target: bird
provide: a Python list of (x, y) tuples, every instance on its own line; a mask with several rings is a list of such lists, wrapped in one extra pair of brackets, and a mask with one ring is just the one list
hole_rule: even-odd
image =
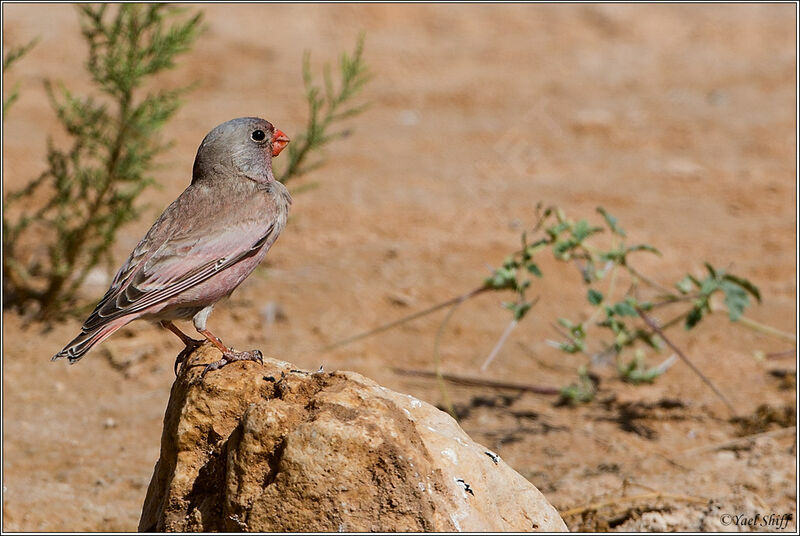
[[(133, 320), (142, 319), (158, 323), (178, 336), (185, 346), (176, 359), (174, 367), (176, 373), (194, 349), (208, 340), (223, 354), (220, 359), (205, 366), (201, 376), (234, 362), (246, 360), (264, 363), (259, 350), (238, 352), (224, 345), (221, 340), (207, 329), (207, 321), (215, 304), (232, 293), (250, 274), (263, 259), (286, 225), (292, 199), (287, 189), (273, 174), (272, 161), (289, 143), (287, 135), (267, 121), (256, 117), (241, 117), (220, 124), (207, 134), (197, 150), (189, 186), (163, 212), (116, 273), (109, 288), (82, 326), (80, 333), (53, 357), (53, 361), (64, 358), (73, 364), (82, 358), (87, 352)], [(173, 320), (190, 320), (203, 339), (193, 339), (178, 328)]]

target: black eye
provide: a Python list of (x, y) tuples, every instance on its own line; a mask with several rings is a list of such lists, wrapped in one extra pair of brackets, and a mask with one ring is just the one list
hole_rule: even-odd
[(266, 135), (264, 131), (259, 129), (252, 132), (251, 137), (252, 140), (258, 142), (264, 141), (266, 139)]

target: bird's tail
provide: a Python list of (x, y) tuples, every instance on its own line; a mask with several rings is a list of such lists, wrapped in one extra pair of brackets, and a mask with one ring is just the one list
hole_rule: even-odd
[(84, 331), (84, 330), (69, 343), (59, 352), (52, 357), (50, 361), (67, 358), (71, 365), (79, 360), (90, 350), (96, 345), (104, 340), (117, 330), (129, 322), (128, 318), (123, 317), (111, 323), (100, 326), (94, 330)]

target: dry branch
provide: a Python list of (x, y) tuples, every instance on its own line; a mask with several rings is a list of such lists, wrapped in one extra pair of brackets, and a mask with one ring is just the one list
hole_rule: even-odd
[(588, 511), (592, 511), (617, 504), (650, 499), (658, 500), (663, 499), (668, 499), (699, 504), (707, 504), (710, 500), (700, 497), (659, 492), (615, 498), (587, 505), (566, 510), (560, 512), (563, 517), (578, 515)]
[[(523, 384), (466, 376), (444, 373), (441, 374), (442, 379), (455, 384), (469, 386), (479, 386), (503, 389), (510, 389), (525, 392), (547, 395), (560, 395), (561, 389), (552, 387)], [(416, 376), (428, 378), (437, 378), (436, 372), (432, 371), (412, 369), (394, 368), (391, 370), (398, 374), (410, 376)]]
[(796, 426), (791, 426), (785, 428), (754, 434), (726, 441), (689, 449), (677, 454), (680, 456), (685, 456), (703, 453), (739, 445), (763, 437), (779, 437), (785, 435), (796, 434)]

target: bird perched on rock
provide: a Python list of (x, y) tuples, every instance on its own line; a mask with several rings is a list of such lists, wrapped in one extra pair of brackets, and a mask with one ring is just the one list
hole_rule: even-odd
[(198, 149), (194, 163), (191, 184), (161, 215), (116, 274), (109, 289), (82, 326), (81, 333), (51, 359), (67, 358), (72, 364), (114, 332), (135, 319), (156, 321), (177, 335), (186, 345), (175, 362), (175, 370), (202, 341), (190, 338), (171, 322), (177, 319), (192, 319), (196, 330), (223, 352), (221, 359), (206, 366), (203, 375), (231, 362), (245, 360), (262, 361), (260, 351), (236, 352), (226, 346), (206, 328), (206, 322), (216, 302), (229, 295), (258, 265), (286, 225), (291, 199), (287, 189), (274, 178), (271, 162), (289, 143), (288, 137), (265, 119), (247, 117), (230, 120), (216, 127), (206, 136)]

